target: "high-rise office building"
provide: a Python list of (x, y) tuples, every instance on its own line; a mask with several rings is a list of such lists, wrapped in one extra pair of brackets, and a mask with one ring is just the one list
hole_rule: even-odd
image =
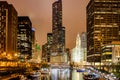
[(87, 37), (86, 32), (82, 32), (81, 35), (81, 46), (83, 57), (83, 59), (86, 63), (86, 61), (87, 55), (86, 57), (87, 53)]
[[(111, 56), (111, 54), (101, 54), (103, 51), (102, 52), (102, 47), (108, 45), (109, 43), (110, 45), (112, 41), (119, 41), (120, 39), (120, 1), (118, 0), (90, 0), (90, 1), (87, 6), (87, 61), (90, 62), (94, 62), (92, 63), (96, 64), (101, 61), (101, 55), (107, 58), (104, 59), (112, 57)], [(104, 51), (105, 52), (106, 50), (107, 52), (107, 47)]]
[(52, 45), (53, 41), (53, 38), (52, 33), (48, 33), (47, 36), (47, 43), (51, 45)]
[(81, 47), (83, 48), (87, 48), (87, 37), (86, 32), (82, 32), (80, 38), (81, 36)]
[(59, 1), (54, 2), (52, 6), (53, 11), (52, 15), (53, 13), (52, 20), (52, 26), (53, 40), (52, 52), (55, 53), (60, 53), (64, 51), (65, 49), (65, 27), (62, 26), (62, 0), (57, 0)]
[(40, 46), (37, 41), (35, 35), (35, 30), (36, 29), (32, 28), (32, 59), (29, 61), (36, 63), (40, 63), (41, 61)]
[(20, 59), (25, 60), (26, 59), (30, 59), (32, 56), (32, 25), (31, 21), (28, 16), (19, 16), (18, 19), (18, 35), (17, 33), (18, 39), (18, 50), (20, 53)]
[(32, 59), (29, 61), (36, 63), (40, 63), (41, 61), (41, 56), (42, 56), (40, 52), (41, 49), (39, 44), (38, 43), (36, 39), (33, 45), (32, 43)]
[(48, 50), (47, 46), (48, 46), (46, 42), (43, 46), (42, 44), (42, 61), (47, 62), (48, 61), (47, 58), (47, 50)]
[(52, 50), (50, 49), (52, 49), (53, 37), (52, 33), (48, 33), (47, 36), (47, 61), (50, 62), (50, 58)]
[(17, 20), (18, 22), (17, 15), (18, 15), (16, 10), (15, 9), (12, 4), (9, 4), (5, 1), (0, 1), (0, 57), (4, 56), (3, 55), (7, 57), (8, 59), (12, 59), (16, 57), (14, 56), (17, 56)]
[(53, 38), (52, 33), (48, 33), (47, 36), (47, 43), (42, 46), (42, 57), (44, 61), (50, 62), (50, 58), (52, 50), (52, 48)]

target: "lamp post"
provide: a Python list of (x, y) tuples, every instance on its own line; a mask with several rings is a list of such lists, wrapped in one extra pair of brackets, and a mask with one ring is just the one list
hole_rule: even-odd
[(9, 54), (7, 54), (7, 59), (11, 60), (12, 58), (13, 57)]
[(4, 52), (1, 54), (1, 58), (6, 58), (6, 52)]

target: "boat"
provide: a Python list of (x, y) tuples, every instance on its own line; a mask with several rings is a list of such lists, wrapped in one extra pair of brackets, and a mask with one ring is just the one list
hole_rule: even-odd
[(77, 69), (77, 72), (85, 72), (85, 69)]
[(96, 74), (92, 73), (87, 73), (89, 74), (84, 74), (83, 77), (84, 80), (99, 80), (100, 77)]

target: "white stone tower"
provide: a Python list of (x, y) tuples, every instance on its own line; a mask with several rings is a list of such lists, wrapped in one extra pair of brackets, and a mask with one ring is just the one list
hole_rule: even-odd
[(81, 42), (80, 35), (78, 33), (76, 39), (76, 44), (75, 48), (72, 49), (71, 56), (71, 62), (73, 62), (79, 65), (80, 64), (83, 62), (83, 56), (81, 46)]

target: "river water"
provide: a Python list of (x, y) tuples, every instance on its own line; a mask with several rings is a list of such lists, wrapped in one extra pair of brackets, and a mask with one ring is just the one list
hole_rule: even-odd
[(82, 73), (78, 72), (75, 71), (77, 70), (72, 70), (72, 80), (83, 80), (83, 76)]
[(83, 78), (82, 73), (75, 71), (77, 70), (64, 69), (52, 69), (51, 72), (51, 80), (83, 80)]

